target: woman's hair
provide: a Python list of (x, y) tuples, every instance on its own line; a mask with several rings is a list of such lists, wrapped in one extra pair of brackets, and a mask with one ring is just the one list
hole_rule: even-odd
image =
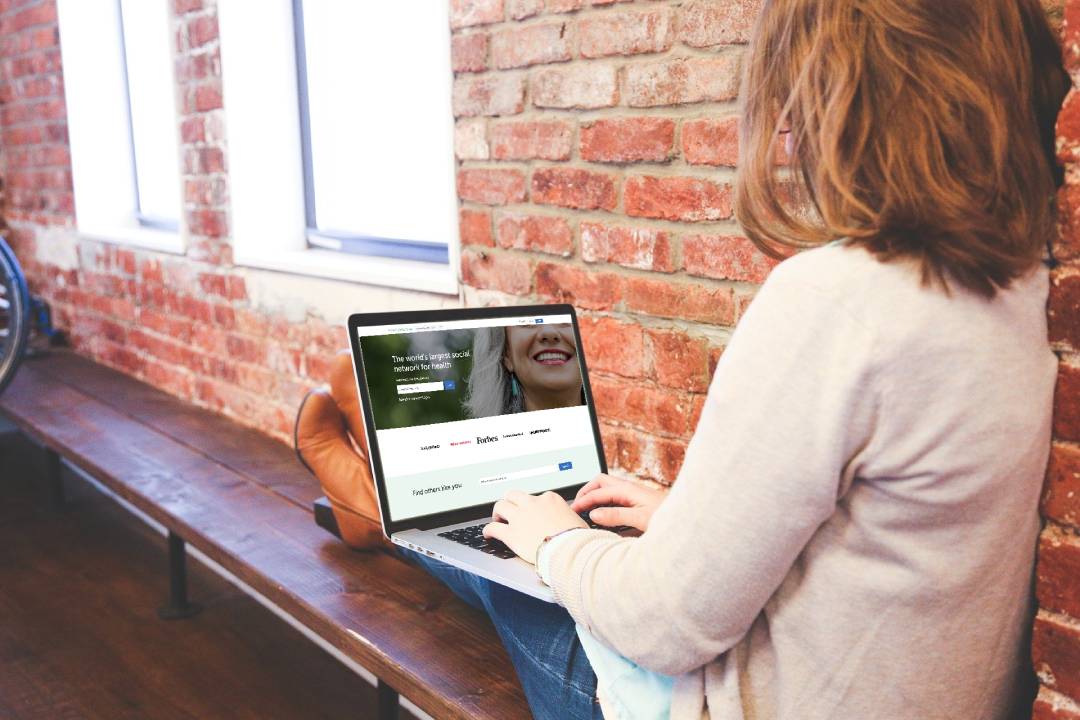
[(505, 329), (499, 326), (475, 329), (472, 352), (472, 361), (464, 407), (471, 418), (489, 417), (503, 414), (520, 412), (524, 409), (522, 395), (513, 396), (511, 392), (511, 376), (503, 364), (506, 341)]
[[(938, 280), (948, 292), (947, 277), (988, 298), (1038, 262), (1054, 231), (1052, 196), (1061, 176), (1055, 162), (1054, 131), (1056, 116), (1069, 85), (1060, 50), (1038, 0), (767, 0), (757, 22), (743, 77), (739, 175), (736, 192), (736, 216), (753, 242), (771, 257), (786, 257), (784, 249), (810, 247), (846, 237), (868, 248), (878, 259), (912, 258), (920, 264), (923, 284)], [(777, 172), (785, 127), (791, 132), (790, 173)]]

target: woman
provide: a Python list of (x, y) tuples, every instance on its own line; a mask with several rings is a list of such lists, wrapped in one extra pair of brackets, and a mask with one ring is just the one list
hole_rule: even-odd
[(473, 362), (468, 381), (468, 392), (464, 404), (469, 417), (478, 418), (537, 410), (574, 406), (585, 404), (573, 327), (567, 323), (482, 328), (475, 331), (472, 353)]
[[(1059, 50), (1037, 0), (776, 0), (765, 2), (746, 56), (737, 219), (762, 249), (814, 248), (779, 265), (759, 292), (721, 359), (679, 477), (667, 495), (602, 476), (585, 487), (571, 509), (553, 497), (512, 493), (495, 505), (496, 521), (484, 529), (538, 568), (569, 614), (421, 559), (469, 601), (486, 608), (503, 636), (537, 717), (595, 717), (593, 669), (613, 714), (632, 716), (648, 702), (674, 718), (1003, 718), (1009, 715), (1025, 653), (1039, 492), (1047, 459), (1056, 361), (1047, 344), (1045, 310), (1049, 274), (1039, 260), (1053, 232), (1053, 121), (1067, 87)], [(635, 539), (586, 528), (573, 511), (612, 505), (591, 515), (600, 524), (632, 524), (645, 532)], [(790, 174), (774, 175), (779, 142), (787, 142)]]

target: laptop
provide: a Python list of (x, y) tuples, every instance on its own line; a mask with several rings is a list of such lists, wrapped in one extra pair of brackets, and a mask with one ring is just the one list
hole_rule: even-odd
[(535, 494), (553, 490), (569, 501), (586, 482), (607, 471), (575, 311), (570, 304), (355, 314), (347, 322), (383, 532), (392, 542), (545, 601), (554, 602), (552, 591), (539, 580), (532, 565), (516, 557), (503, 543), (483, 538), (481, 528), (491, 520), (492, 504), (512, 488)]

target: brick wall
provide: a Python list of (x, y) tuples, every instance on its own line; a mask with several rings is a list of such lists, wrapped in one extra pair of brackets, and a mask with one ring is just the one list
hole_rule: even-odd
[[(734, 102), (741, 52), (761, 0), (449, 0), (451, 12), (463, 302), (470, 305), (562, 300), (578, 305), (609, 462), (617, 473), (667, 483), (676, 476), (713, 368), (737, 320), (772, 265), (743, 238), (732, 218), (731, 191), (736, 155)], [(0, 0), (0, 175), (5, 181), (7, 231), (37, 293), (45, 295), (78, 351), (284, 439), (304, 389), (324, 379), (329, 356), (346, 342), (335, 318), (313, 306), (287, 313), (258, 297), (259, 273), (233, 265), (229, 232), (228, 152), (222, 137), (229, 102), (223, 98), (215, 0), (173, 0), (187, 252), (182, 256), (129, 249), (76, 234), (54, 0)], [(1080, 406), (1080, 163), (1080, 101), (1072, 97), (1060, 126), (1063, 161), (1070, 164), (1057, 256), (1065, 262), (1055, 275), (1049, 312), (1054, 345), (1062, 358), (1037, 589), (1041, 608), (1035, 629), (1034, 658), (1043, 683), (1037, 709), (1040, 718), (1080, 718)], [(439, 296), (312, 281), (294, 295), (347, 294), (360, 308), (430, 307), (458, 301)], [(1071, 70), (1080, 77), (1080, 0), (1048, 0), (1055, 22), (1065, 3), (1067, 48)]]
[[(1035, 720), (1080, 720), (1080, 97), (1075, 89), (1066, 101), (1058, 123), (1059, 158), (1066, 168), (1066, 184), (1059, 195), (1060, 235), (1055, 245), (1055, 254), (1062, 264), (1053, 272), (1048, 312), (1051, 341), (1061, 360), (1057, 386), (1053, 432), (1054, 438), (1043, 503), (1046, 526), (1040, 542), (1037, 570), (1036, 591), (1040, 607), (1034, 626), (1033, 658), (1041, 686), (1035, 709)], [(1080, 0), (1066, 0), (1063, 34), (1066, 63), (1076, 86), (1080, 79)]]
[(720, 0), (677, 2), (585, 2), (579, 0), (453, 0), (451, 13), (458, 189), (461, 202), (462, 273), (468, 302), (568, 301), (584, 311), (583, 334), (610, 465), (619, 472), (666, 483), (675, 478), (698, 415), (711, 373), (734, 324), (773, 264), (742, 238), (732, 218), (732, 180), (737, 153), (735, 116), (741, 52), (760, 3), (756, 0)]

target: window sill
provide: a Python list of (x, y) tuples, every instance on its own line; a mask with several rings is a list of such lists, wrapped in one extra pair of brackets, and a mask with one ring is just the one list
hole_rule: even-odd
[(388, 258), (353, 255), (311, 248), (302, 250), (263, 251), (258, 253), (237, 253), (235, 260), (238, 265), (242, 265), (291, 273), (366, 284), (429, 292), (457, 296), (459, 291), (457, 279), (450, 266), (446, 265)]
[(134, 247), (181, 255), (185, 253), (184, 242), (180, 232), (155, 229), (138, 226), (109, 228), (78, 228), (79, 236), (92, 240), (107, 243)]

